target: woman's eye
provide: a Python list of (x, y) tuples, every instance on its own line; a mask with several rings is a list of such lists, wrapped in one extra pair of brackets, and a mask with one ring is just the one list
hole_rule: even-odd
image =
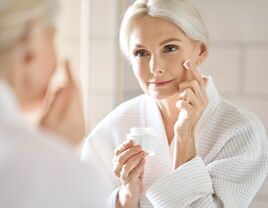
[(164, 52), (173, 52), (178, 50), (178, 46), (172, 45), (168, 45), (164, 47)]
[(134, 53), (135, 55), (135, 56), (139, 57), (143, 57), (149, 55), (149, 54), (146, 50), (142, 49), (143, 50), (139, 50)]

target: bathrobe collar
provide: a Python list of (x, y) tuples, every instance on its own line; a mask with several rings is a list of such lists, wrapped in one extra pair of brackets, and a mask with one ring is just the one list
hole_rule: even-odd
[[(151, 123), (147, 125), (152, 127), (158, 136), (157, 147), (157, 152), (156, 157), (160, 157), (156, 160), (158, 163), (158, 168), (162, 163), (164, 168), (163, 170), (164, 172), (158, 174), (169, 174), (172, 169), (173, 153), (172, 155), (173, 149), (173, 140), (169, 147), (167, 137), (164, 126), (160, 111), (154, 98), (147, 96), (147, 109), (146, 120)], [(208, 81), (207, 83), (206, 90), (208, 97), (208, 104), (200, 119), (196, 128), (195, 136), (196, 140), (196, 146), (198, 146), (199, 137), (200, 139), (203, 133), (206, 128), (206, 125), (220, 102), (220, 97), (211, 77), (208, 77)]]

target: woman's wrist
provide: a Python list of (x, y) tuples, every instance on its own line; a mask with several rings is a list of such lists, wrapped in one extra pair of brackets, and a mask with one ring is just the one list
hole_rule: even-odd
[(178, 168), (178, 167), (194, 158), (196, 155), (195, 139), (194, 135), (184, 135), (183, 137), (179, 136), (175, 136), (175, 146), (174, 165), (174, 169)]
[(138, 200), (132, 199), (134, 198), (129, 195), (123, 186), (121, 186), (118, 192), (116, 202), (116, 208), (138, 208)]

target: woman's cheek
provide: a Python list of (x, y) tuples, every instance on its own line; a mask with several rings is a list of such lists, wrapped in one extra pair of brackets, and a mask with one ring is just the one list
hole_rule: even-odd
[(182, 73), (183, 71), (183, 67), (181, 63), (182, 63), (183, 57), (182, 59), (179, 55), (173, 54), (174, 55), (169, 55), (166, 60), (166, 64), (168, 69), (169, 69), (170, 73), (172, 73), (174, 75), (178, 75)]
[(184, 61), (184, 57), (180, 54), (170, 54), (168, 58), (165, 60), (167, 60), (166, 64), (170, 74), (175, 78), (178, 84), (187, 80), (187, 70), (184, 69), (183, 65), (182, 65)]
[(146, 67), (145, 67), (143, 62), (138, 60), (136, 62), (132, 63), (132, 66), (133, 72), (136, 77), (136, 78), (141, 79), (146, 73)]
[(140, 73), (140, 68), (138, 64), (136, 63), (133, 64), (132, 62), (132, 69), (134, 74), (136, 78), (138, 78)]

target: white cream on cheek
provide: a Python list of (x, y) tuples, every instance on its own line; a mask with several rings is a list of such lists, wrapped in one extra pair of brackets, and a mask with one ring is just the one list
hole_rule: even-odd
[(184, 68), (188, 70), (191, 69), (192, 65), (191, 64), (191, 60), (190, 59), (186, 59), (183, 64)]

